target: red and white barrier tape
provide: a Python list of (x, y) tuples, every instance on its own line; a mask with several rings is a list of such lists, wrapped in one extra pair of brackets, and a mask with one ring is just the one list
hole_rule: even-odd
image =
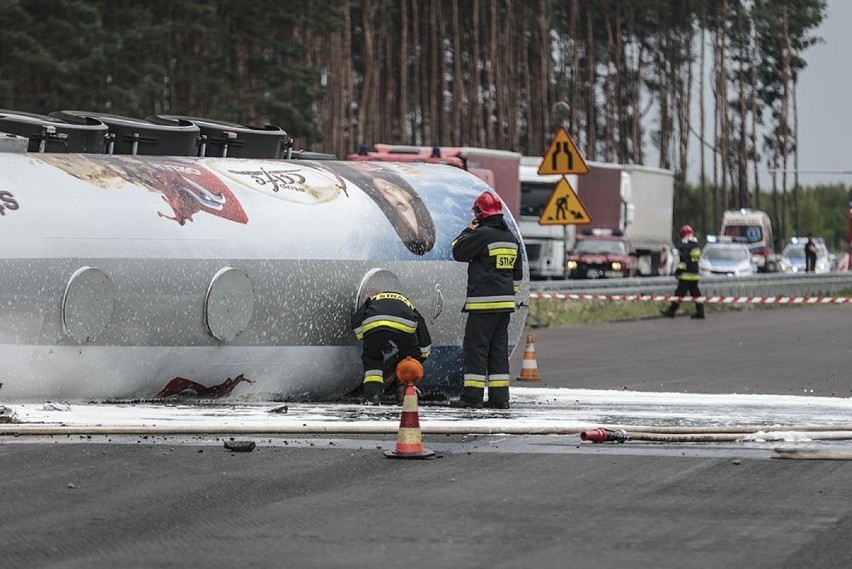
[(753, 297), (727, 296), (704, 296), (700, 297), (663, 295), (630, 295), (608, 294), (580, 294), (562, 293), (530, 292), (530, 299), (581, 300), (634, 301), (667, 302), (671, 301), (686, 302), (697, 302), (727, 304), (837, 304), (852, 303), (852, 298), (848, 297)]

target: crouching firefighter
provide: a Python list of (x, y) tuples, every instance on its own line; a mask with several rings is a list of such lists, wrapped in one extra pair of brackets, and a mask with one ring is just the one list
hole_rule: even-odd
[[(452, 252), (454, 260), (468, 263), (466, 299), (463, 309), (467, 316), (463, 345), (464, 370), (462, 391), (459, 399), (450, 402), (450, 406), (477, 408), (486, 406), (501, 409), (509, 409), (509, 354), (508, 329), (510, 318), (516, 307), (515, 295), (522, 281), (522, 264), (519, 258), (519, 242), (505, 223), (501, 200), (492, 192), (484, 192), (476, 199), (472, 208), (474, 218), (452, 243)], [(484, 401), (486, 386), (488, 391), (488, 400)]]
[(371, 296), (360, 306), (351, 319), (351, 325), (358, 339), (363, 341), (362, 359), (364, 372), (362, 398), (367, 403), (379, 405), (386, 386), (391, 387), (395, 379), (394, 373), (397, 362), (409, 356), (423, 362), (431, 353), (431, 339), (426, 322), (410, 300), (400, 293), (391, 291), (385, 291)]
[[(694, 234), (692, 227), (684, 224), (679, 231), (682, 241), (679, 248), (680, 260), (675, 272), (678, 283), (674, 295), (676, 297), (682, 297), (688, 294), (693, 297), (701, 297), (702, 295), (698, 285), (700, 277), (699, 272), (699, 262), (701, 254), (701, 249)], [(695, 302), (696, 311), (691, 317), (695, 319), (705, 319), (704, 302)], [(679, 306), (679, 302), (675, 299), (666, 310), (662, 311), (662, 315), (673, 318)]]

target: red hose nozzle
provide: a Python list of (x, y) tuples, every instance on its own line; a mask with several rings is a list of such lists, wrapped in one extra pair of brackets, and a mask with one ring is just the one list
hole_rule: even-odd
[(629, 439), (629, 436), (625, 430), (612, 430), (600, 428), (590, 430), (581, 432), (580, 435), (581, 440), (586, 441), (590, 441), (595, 443), (604, 442), (613, 442), (611, 441), (622, 443)]

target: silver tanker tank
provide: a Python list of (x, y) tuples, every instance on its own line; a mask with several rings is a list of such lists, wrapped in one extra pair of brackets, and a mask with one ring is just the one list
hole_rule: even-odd
[[(423, 392), (448, 395), (461, 387), (466, 265), (452, 260), (450, 242), (469, 221), (472, 201), (488, 187), (475, 176), (450, 166), (322, 161), (27, 153), (6, 139), (0, 157), (0, 395), (3, 400), (155, 398), (173, 381), (226, 387), (233, 397), (262, 400), (335, 399), (355, 389), (361, 382), (360, 346), (348, 325), (358, 300), (371, 290), (393, 287), (408, 295), (426, 317), (433, 339), (433, 352), (425, 366)], [(527, 308), (521, 307), (512, 318), (510, 342), (514, 348), (521, 335)], [(525, 305), (529, 290), (524, 257), (525, 279), (518, 297)], [(513, 231), (519, 234), (514, 220), (506, 216)]]

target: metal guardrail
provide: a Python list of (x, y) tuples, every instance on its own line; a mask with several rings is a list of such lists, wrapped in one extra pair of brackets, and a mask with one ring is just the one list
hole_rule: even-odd
[[(852, 272), (834, 272), (821, 274), (799, 273), (782, 273), (760, 274), (744, 277), (705, 276), (700, 279), (700, 289), (705, 296), (738, 296), (745, 297), (780, 296), (801, 297), (826, 296), (843, 290), (852, 289)], [(530, 292), (585, 294), (652, 295), (673, 294), (677, 282), (675, 277), (651, 277), (575, 280), (530, 281)]]

